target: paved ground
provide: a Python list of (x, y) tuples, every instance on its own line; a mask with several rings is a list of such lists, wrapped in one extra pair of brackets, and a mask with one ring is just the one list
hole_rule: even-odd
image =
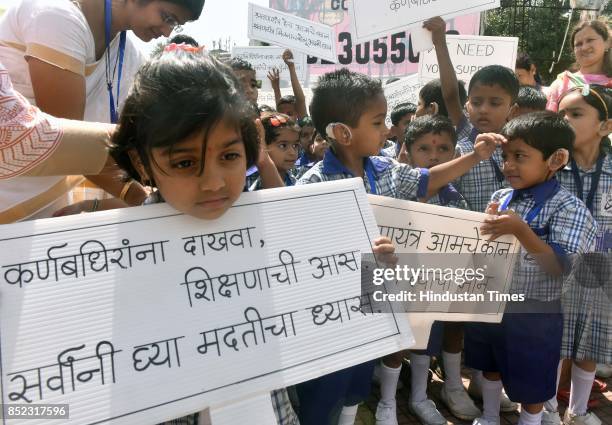
[[(590, 396), (599, 400), (599, 406), (592, 410), (601, 420), (604, 425), (612, 425), (612, 378), (607, 380), (608, 388), (607, 392), (600, 394), (594, 393)], [(420, 423), (408, 410), (409, 383), (407, 380), (403, 388), (397, 392), (398, 410), (398, 419), (399, 425), (420, 425)], [(439, 410), (446, 417), (448, 425), (470, 425), (470, 423), (454, 418), (448, 411), (440, 400), (439, 395), (442, 383), (434, 374), (430, 383), (428, 393), (435, 402)], [(356, 425), (374, 425), (375, 421), (374, 416), (379, 395), (378, 387), (374, 386), (373, 394), (368, 401), (360, 406)], [(514, 425), (518, 423), (519, 413), (513, 413), (511, 414), (503, 414), (501, 424), (504, 425)], [(566, 404), (560, 403), (560, 407), (562, 414), (566, 407)], [(464, 383), (467, 389), (469, 381), (464, 378)]]

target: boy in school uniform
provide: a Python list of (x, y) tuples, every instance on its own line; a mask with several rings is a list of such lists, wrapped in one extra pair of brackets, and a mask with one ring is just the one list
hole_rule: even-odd
[(392, 125), (390, 129), (388, 138), (379, 155), (397, 159), (402, 145), (406, 128), (413, 118), (416, 111), (416, 105), (410, 102), (397, 105), (393, 110), (390, 115)]
[(517, 99), (517, 108), (515, 114), (517, 116), (532, 112), (542, 111), (546, 110), (547, 100), (546, 96), (540, 91), (533, 87), (527, 86), (520, 86), (519, 93)]
[[(383, 143), (387, 140), (389, 130), (385, 124), (387, 105), (380, 81), (345, 69), (322, 75), (314, 91), (311, 106), (312, 118), (318, 133), (326, 135), (332, 144), (322, 160), (316, 164), (298, 180), (296, 184), (307, 184), (362, 176), (367, 193), (375, 194), (403, 199), (427, 198), (483, 160), (488, 159), (498, 144), (505, 140), (502, 136), (490, 134), (480, 135), (474, 146), (474, 152), (428, 170), (413, 168), (406, 164), (401, 164), (390, 158), (377, 156)], [(359, 402), (369, 395), (374, 362), (366, 363), (297, 385), (300, 421), (302, 425), (353, 424)]]
[(521, 116), (508, 123), (501, 132), (509, 140), (503, 147), (503, 173), (511, 187), (494, 192), (487, 213), (493, 216), (485, 221), (480, 234), (493, 240), (505, 234), (515, 235), (522, 245), (516, 262), (509, 292), (523, 297), (523, 302), (508, 302), (501, 324), (466, 323), (465, 340), (466, 365), (483, 371), (483, 416), (473, 421), (473, 425), (498, 425), (502, 385), (511, 399), (522, 404), (519, 425), (541, 425), (543, 404), (555, 394), (563, 325), (560, 301), (564, 270), (570, 262), (568, 255), (589, 252), (594, 244), (596, 223), (583, 203), (560, 185), (554, 174), (568, 162), (575, 136), (569, 124), (558, 115), (548, 112), (537, 112)]

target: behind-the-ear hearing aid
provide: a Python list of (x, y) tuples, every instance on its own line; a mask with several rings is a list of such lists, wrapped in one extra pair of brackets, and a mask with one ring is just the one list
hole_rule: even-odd
[(558, 170), (568, 164), (569, 158), (569, 151), (566, 149), (558, 149), (549, 157), (548, 162), (550, 168)]
[(345, 133), (345, 137), (349, 138), (347, 139), (352, 139), (352, 134), (350, 128), (346, 125), (342, 123), (336, 122), (327, 125), (326, 129), (326, 133), (327, 137), (333, 140), (337, 139), (336, 138), (333, 132), (335, 127), (340, 125)]

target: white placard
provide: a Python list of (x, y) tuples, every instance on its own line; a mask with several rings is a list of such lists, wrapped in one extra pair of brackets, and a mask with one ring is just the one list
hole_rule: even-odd
[[(486, 214), (373, 195), (368, 195), (381, 235), (390, 237), (396, 248), (401, 268), (405, 264), (413, 271), (429, 269), (424, 279), (420, 278), (413, 287), (417, 297), (412, 303), (405, 304), (411, 312), (406, 314), (416, 341), (414, 349), (425, 349), (433, 320), (457, 321), (500, 322), (505, 306), (505, 301), (501, 300), (509, 291), (514, 263), (519, 244), (516, 238), (506, 235), (490, 243), (478, 230), (487, 216)], [(483, 302), (443, 301), (432, 301), (434, 294), (470, 294), (483, 299)], [(461, 275), (469, 270), (475, 271), (471, 279)], [(478, 273), (482, 273), (483, 279), (479, 278)]]
[(335, 34), (333, 27), (253, 4), (249, 3), (248, 37), (253, 40), (263, 41), (278, 46), (286, 47), (299, 52), (328, 60), (336, 64), (337, 60)]
[[(276, 109), (276, 103), (275, 96), (273, 91), (259, 91), (258, 96), (258, 100), (257, 102), (259, 106), (266, 105)], [(305, 102), (308, 111), (312, 98), (312, 89), (304, 87), (302, 88), (305, 98)], [(281, 88), (281, 95), (284, 96), (289, 95), (293, 95), (293, 92), (292, 88)]]
[(352, 0), (348, 2), (349, 8), (349, 13), (352, 19), (351, 28), (355, 43), (361, 43), (402, 31), (412, 27), (421, 25), (423, 21), (436, 16), (440, 16), (445, 19), (474, 13), (495, 8), (500, 6), (500, 0), (381, 0), (377, 1), (365, 0)]
[[(369, 252), (378, 231), (360, 178), (243, 194), (236, 204), (218, 220), (207, 222), (181, 214), (164, 204), (0, 226), (0, 360), (3, 403), (68, 403), (71, 411), (67, 424), (111, 423), (148, 425), (298, 383), (409, 347), (413, 341), (407, 323), (390, 314), (362, 314), (360, 252)], [(28, 423), (46, 424), (46, 418)], [(5, 420), (5, 424), (22, 423), (17, 420)]]
[(410, 102), (415, 104), (418, 104), (419, 93), (422, 86), (420, 82), (418, 74), (414, 74), (387, 85), (383, 86), (385, 97), (387, 100), (387, 110), (386, 125), (390, 127), (392, 125), (390, 116), (396, 106), (400, 104)]
[[(468, 84), (472, 76), (480, 69), (489, 65), (501, 65), (514, 70), (516, 61), (518, 46), (518, 38), (514, 37), (465, 36), (457, 35), (447, 35), (447, 43), (451, 60), (458, 79)], [(419, 64), (419, 74), (422, 85), (439, 77), (439, 69), (435, 49), (421, 53)]]
[[(281, 87), (286, 87), (291, 85), (290, 74), (287, 66), (283, 60), (282, 55), (285, 49), (281, 47), (255, 46), (251, 47), (234, 47), (232, 50), (232, 57), (238, 57), (250, 63), (256, 71), (257, 78), (262, 80), (262, 87), (267, 90), (272, 90), (271, 84), (268, 78), (268, 73), (275, 68), (280, 71)], [(298, 52), (293, 52), (296, 73), (299, 80), (303, 82), (306, 78), (307, 65), (306, 55)]]
[(429, 50), (434, 47), (432, 35), (432, 32), (425, 28), (417, 26), (411, 30), (411, 35), (412, 45), (415, 52), (420, 52)]

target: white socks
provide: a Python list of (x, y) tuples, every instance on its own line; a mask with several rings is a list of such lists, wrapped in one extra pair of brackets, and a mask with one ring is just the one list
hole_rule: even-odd
[(531, 414), (524, 409), (521, 409), (518, 425), (540, 425), (541, 423), (542, 415), (542, 411), (541, 411), (537, 414)]
[(358, 409), (358, 404), (353, 406), (344, 406), (342, 410), (338, 421), (338, 425), (354, 425)]
[(381, 362), (379, 370), (380, 388), (381, 394), (380, 403), (387, 405), (395, 404), (395, 399), (397, 388), (398, 381), (400, 376), (401, 369), (401, 365), (397, 368), (392, 368), (385, 365), (384, 362)]
[(442, 351), (442, 358), (444, 367), (445, 375), (445, 380), (444, 384), (447, 390), (454, 390), (463, 389), (463, 383), (461, 377), (461, 352), (457, 353), (449, 353), (445, 351)]
[[(557, 395), (555, 392), (555, 395), (549, 400), (544, 403), (544, 409), (548, 412), (558, 412), (558, 406)], [(558, 391), (559, 387), (560, 377), (562, 370), (563, 363), (563, 359), (561, 359), (558, 366), (556, 386), (556, 390)]]
[(482, 376), (482, 387), (483, 409), (482, 418), (499, 424), (500, 417), (499, 415), (503, 385), (501, 380), (491, 381)]
[(588, 372), (582, 369), (575, 364), (572, 365), (571, 382), (571, 388), (569, 404), (569, 411), (573, 414), (579, 416), (585, 415), (587, 412), (587, 406), (595, 376), (595, 371), (591, 372)]
[(409, 356), (411, 368), (411, 393), (410, 402), (417, 403), (427, 400), (427, 396), (426, 392), (427, 388), (428, 374), (430, 362), (430, 356), (417, 354), (411, 352)]

